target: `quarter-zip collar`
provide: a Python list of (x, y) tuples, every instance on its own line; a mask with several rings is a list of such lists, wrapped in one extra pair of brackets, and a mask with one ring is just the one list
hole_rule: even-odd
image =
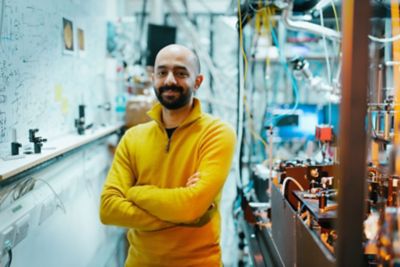
[[(165, 128), (165, 127), (162, 122), (162, 106), (160, 103), (156, 103), (151, 110), (147, 112), (148, 116), (154, 120), (165, 133), (165, 135), (168, 139), (167, 144), (165, 149), (168, 154), (171, 145), (171, 141), (172, 135), (169, 139), (167, 135)], [(189, 114), (182, 123), (178, 126), (176, 130), (190, 124), (199, 119), (202, 115), (201, 105), (199, 100), (195, 97), (193, 100), (193, 107), (190, 112)]]
[[(193, 98), (193, 107), (186, 119), (177, 127), (180, 128), (186, 125), (190, 124), (200, 118), (202, 114), (202, 111), (200, 102), (197, 98)], [(152, 119), (158, 123), (162, 128), (165, 128), (162, 122), (162, 106), (159, 102), (153, 106), (151, 110), (147, 112), (147, 115)]]

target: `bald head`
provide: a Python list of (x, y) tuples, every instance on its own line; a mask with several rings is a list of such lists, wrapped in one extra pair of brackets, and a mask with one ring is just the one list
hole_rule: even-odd
[(152, 75), (153, 85), (157, 98), (163, 106), (165, 108), (169, 110), (186, 109), (192, 107), (193, 101), (193, 94), (199, 89), (204, 77), (200, 73), (200, 67), (199, 60), (195, 52), (186, 47), (181, 45), (173, 44), (174, 45), (169, 45), (161, 49), (156, 56), (154, 68), (154, 74)]
[(182, 45), (176, 44), (172, 44), (162, 48), (158, 53), (155, 60), (155, 66), (153, 67), (157, 68), (157, 67), (165, 57), (170, 58), (174, 57), (178, 59), (183, 60), (191, 67), (195, 75), (197, 75), (201, 72), (200, 66), (200, 62), (198, 56), (196, 52)]

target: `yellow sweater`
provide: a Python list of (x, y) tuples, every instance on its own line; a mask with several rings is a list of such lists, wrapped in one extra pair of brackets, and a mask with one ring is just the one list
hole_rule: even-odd
[[(161, 104), (156, 104), (148, 114), (153, 121), (133, 127), (126, 132), (119, 144), (101, 196), (100, 218), (103, 223), (129, 227), (128, 236), (130, 247), (125, 267), (141, 266), (166, 266), (170, 267), (191, 266), (208, 267), (221, 266), (221, 255), (219, 243), (220, 235), (220, 224), (219, 205), (222, 187), (229, 173), (236, 140), (234, 131), (231, 127), (210, 115), (202, 113), (199, 100), (194, 99), (194, 105), (190, 114), (182, 124), (177, 128), (169, 139), (161, 121)], [(194, 187), (185, 187), (188, 178), (198, 171), (201, 178)]]

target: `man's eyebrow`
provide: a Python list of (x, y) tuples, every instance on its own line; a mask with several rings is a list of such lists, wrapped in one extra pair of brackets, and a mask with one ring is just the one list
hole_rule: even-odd
[[(188, 71), (188, 68), (187, 67), (182, 65), (183, 66), (179, 65), (175, 65), (171, 67), (173, 68), (171, 69), (178, 70), (183, 70)], [(156, 67), (157, 70), (161, 69), (165, 69), (170, 68), (166, 65), (160, 65)]]
[(188, 68), (184, 66), (181, 66), (177, 65), (179, 66), (174, 66), (173, 69), (184, 70), (186, 70), (187, 72)]

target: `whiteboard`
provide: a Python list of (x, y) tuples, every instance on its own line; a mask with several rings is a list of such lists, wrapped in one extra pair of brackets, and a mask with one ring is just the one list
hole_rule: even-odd
[[(109, 122), (107, 117), (109, 113), (97, 107), (111, 101), (109, 89), (105, 87), (104, 76), (106, 53), (106, 0), (0, 0), (0, 156), (10, 154), (10, 144), (12, 140), (12, 129), (16, 129), (18, 142), (29, 145), (28, 134), (29, 129), (34, 128), (40, 129), (38, 135), (48, 139), (58, 138), (75, 131), (74, 121), (78, 116), (78, 104), (86, 104), (87, 121), (96, 123), (103, 122)], [(74, 51), (66, 53), (64, 48), (63, 17), (72, 22)], [(79, 28), (83, 30), (85, 47), (84, 51), (79, 52), (77, 38)]]

